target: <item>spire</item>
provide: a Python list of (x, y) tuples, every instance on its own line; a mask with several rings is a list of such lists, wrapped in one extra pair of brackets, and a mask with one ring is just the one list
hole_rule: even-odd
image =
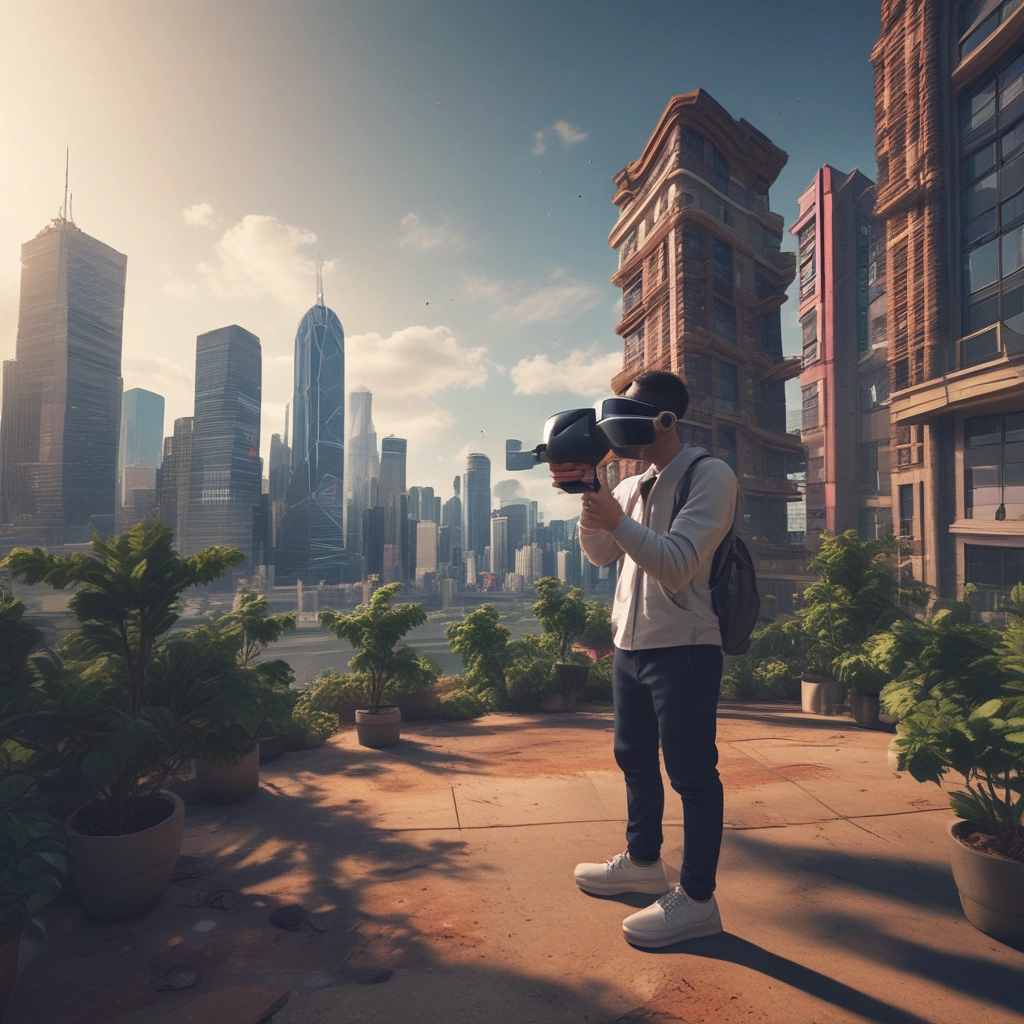
[(317, 262), (317, 297), (316, 304), (321, 307), (325, 306), (323, 292), (323, 261), (318, 253)]

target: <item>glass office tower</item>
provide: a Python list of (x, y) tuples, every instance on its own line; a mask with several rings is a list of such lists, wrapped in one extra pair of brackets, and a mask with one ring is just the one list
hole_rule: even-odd
[(464, 534), (466, 551), (475, 551), (477, 565), (481, 567), (486, 548), (490, 545), (490, 516), (491, 512), (490, 459), (485, 455), (477, 453), (468, 454), (464, 489), (465, 529)]

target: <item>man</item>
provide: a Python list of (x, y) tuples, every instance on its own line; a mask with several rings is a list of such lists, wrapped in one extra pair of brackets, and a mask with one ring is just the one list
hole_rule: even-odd
[[(628, 811), (627, 850), (602, 863), (580, 863), (575, 870), (576, 884), (586, 892), (605, 895), (626, 893), (665, 894), (653, 905), (624, 919), (624, 935), (636, 946), (657, 947), (722, 931), (714, 890), (723, 824), (723, 793), (717, 769), (716, 719), (722, 669), (721, 634), (711, 601), (709, 578), (714, 553), (734, 524), (738, 485), (731, 468), (719, 459), (704, 459), (694, 470), (687, 502), (672, 520), (677, 491), (691, 463), (704, 449), (681, 442), (675, 424), (686, 414), (689, 393), (680, 377), (664, 371), (647, 371), (635, 380), (625, 395), (674, 416), (658, 416), (654, 443), (633, 449), (613, 449), (618, 456), (652, 463), (644, 474), (582, 497), (580, 541), (588, 560), (603, 567), (623, 558), (612, 613), (615, 645), (613, 671), (615, 758), (625, 777)], [(659, 744), (672, 787), (683, 799), (684, 846), (680, 885), (670, 889), (660, 858), (664, 793), (659, 762)], [(556, 482), (572, 479), (583, 469), (564, 464), (551, 467)]]

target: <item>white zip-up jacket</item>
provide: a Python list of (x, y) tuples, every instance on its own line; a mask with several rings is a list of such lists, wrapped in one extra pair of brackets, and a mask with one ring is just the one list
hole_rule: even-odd
[(691, 462), (706, 450), (688, 443), (657, 478), (644, 502), (639, 493), (641, 485), (656, 474), (653, 465), (644, 474), (623, 480), (612, 493), (624, 510), (632, 507), (631, 517), (624, 514), (613, 532), (580, 528), (580, 543), (588, 559), (597, 566), (610, 565), (624, 555), (611, 614), (615, 646), (626, 651), (701, 644), (721, 645), (720, 627), (711, 602), (709, 579), (714, 553), (733, 525), (737, 506), (738, 484), (732, 469), (720, 459), (706, 459), (696, 467), (686, 503), (673, 521), (669, 521), (678, 488)]

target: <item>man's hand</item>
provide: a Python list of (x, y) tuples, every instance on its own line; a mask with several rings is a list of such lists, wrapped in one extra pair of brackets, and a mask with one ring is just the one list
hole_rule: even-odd
[(609, 488), (605, 487), (595, 492), (589, 492), (583, 495), (580, 525), (586, 529), (602, 530), (610, 533), (618, 526), (623, 514), (623, 510)]

